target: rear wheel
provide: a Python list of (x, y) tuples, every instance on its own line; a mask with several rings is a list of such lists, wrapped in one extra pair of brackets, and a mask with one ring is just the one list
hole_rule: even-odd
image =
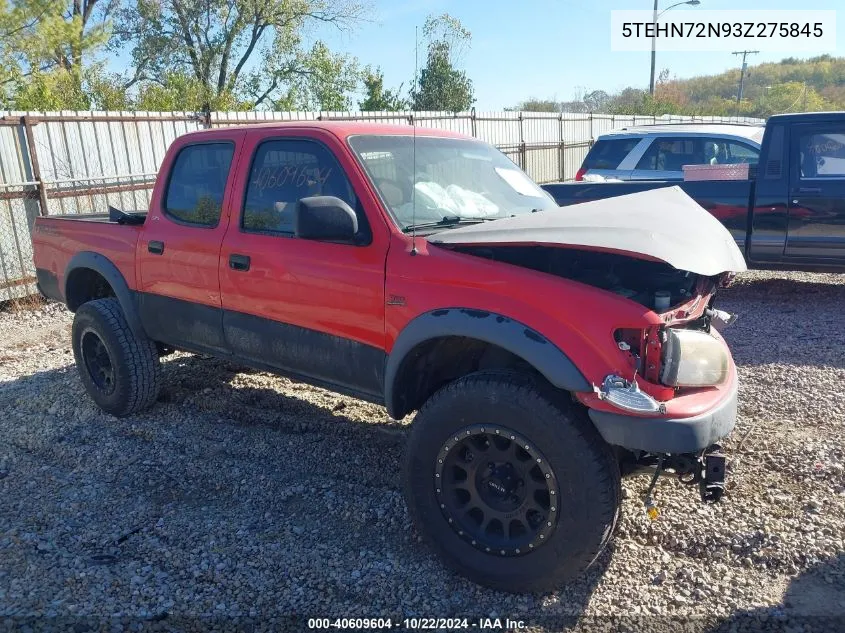
[(434, 394), (418, 413), (408, 441), (405, 471), (405, 493), (411, 515), (417, 527), (449, 566), (476, 582), (499, 589), (516, 592), (552, 589), (583, 572), (595, 561), (611, 537), (620, 509), (620, 476), (613, 454), (583, 413), (536, 386), (528, 376), (507, 372), (481, 372), (459, 379)]
[(151, 406), (157, 398), (160, 382), (160, 364), (155, 343), (144, 336), (137, 336), (130, 330), (117, 299), (106, 298), (84, 303), (76, 312), (72, 329), (72, 345), (77, 367), (83, 384), (87, 392), (100, 408), (116, 416), (125, 416)]

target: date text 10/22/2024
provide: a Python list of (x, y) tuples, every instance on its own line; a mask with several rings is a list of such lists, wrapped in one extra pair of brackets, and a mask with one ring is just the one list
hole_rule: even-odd
[(387, 630), (465, 630), (488, 631), (506, 630), (511, 631), (524, 629), (527, 625), (524, 621), (507, 618), (455, 618), (415, 617), (408, 618), (309, 618), (307, 624), (309, 630), (336, 630), (340, 629), (353, 630), (376, 630), (380, 629)]

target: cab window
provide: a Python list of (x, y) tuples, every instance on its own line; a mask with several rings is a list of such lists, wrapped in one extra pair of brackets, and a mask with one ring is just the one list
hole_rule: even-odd
[(837, 130), (828, 132), (819, 132), (800, 135), (799, 140), (799, 160), (801, 178), (824, 179), (845, 179), (845, 135)]
[(165, 214), (178, 222), (203, 227), (213, 227), (218, 224), (221, 213), (225, 189), (234, 152), (234, 144), (228, 142), (188, 145), (179, 151), (171, 170), (164, 202)]
[(241, 225), (244, 231), (279, 234), (292, 236), (294, 232), (294, 213), (298, 200), (313, 196), (334, 196), (344, 201), (358, 212), (360, 228), (363, 224), (363, 215), (358, 209), (358, 202), (354, 191), (343, 170), (331, 152), (321, 144), (305, 140), (273, 140), (262, 143), (257, 149), (252, 162), (246, 193)]

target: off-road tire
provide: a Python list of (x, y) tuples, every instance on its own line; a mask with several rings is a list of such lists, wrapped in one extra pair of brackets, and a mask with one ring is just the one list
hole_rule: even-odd
[[(129, 327), (118, 301), (112, 297), (87, 302), (78, 308), (72, 325), (72, 348), (82, 382), (87, 392), (99, 407), (110, 414), (121, 417), (138, 412), (150, 406), (156, 401), (160, 387), (160, 365), (156, 344), (144, 335), (136, 336)], [(112, 389), (104, 389), (97, 385), (83, 358), (82, 346), (83, 336), (94, 334), (101, 342), (113, 367)]]
[[(551, 590), (580, 575), (596, 561), (612, 537), (620, 514), (621, 486), (618, 466), (610, 448), (599, 435), (583, 410), (555, 391), (523, 374), (495, 371), (470, 374), (443, 387), (428, 399), (415, 418), (406, 448), (403, 485), (410, 515), (417, 529), (449, 567), (479, 584), (509, 592), (545, 591)], [(542, 450), (559, 484), (560, 510), (556, 529), (540, 547), (523, 555), (506, 557), (479, 550), (457, 534), (442, 511), (435, 489), (436, 462), (444, 443), (461, 429), (478, 424), (499, 425), (509, 428)]]

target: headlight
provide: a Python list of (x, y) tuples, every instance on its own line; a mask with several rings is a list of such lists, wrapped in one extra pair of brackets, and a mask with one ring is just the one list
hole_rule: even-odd
[(657, 401), (646, 393), (641, 391), (635, 381), (630, 382), (616, 375), (609, 375), (605, 379), (599, 393), (600, 398), (626, 411), (643, 414), (650, 413), (665, 413), (665, 405)]
[(663, 366), (661, 374), (661, 382), (667, 386), (688, 387), (711, 386), (720, 384), (727, 379), (729, 366), (729, 355), (723, 344), (715, 338), (705, 332), (681, 329), (667, 329), (667, 338), (663, 345)]

